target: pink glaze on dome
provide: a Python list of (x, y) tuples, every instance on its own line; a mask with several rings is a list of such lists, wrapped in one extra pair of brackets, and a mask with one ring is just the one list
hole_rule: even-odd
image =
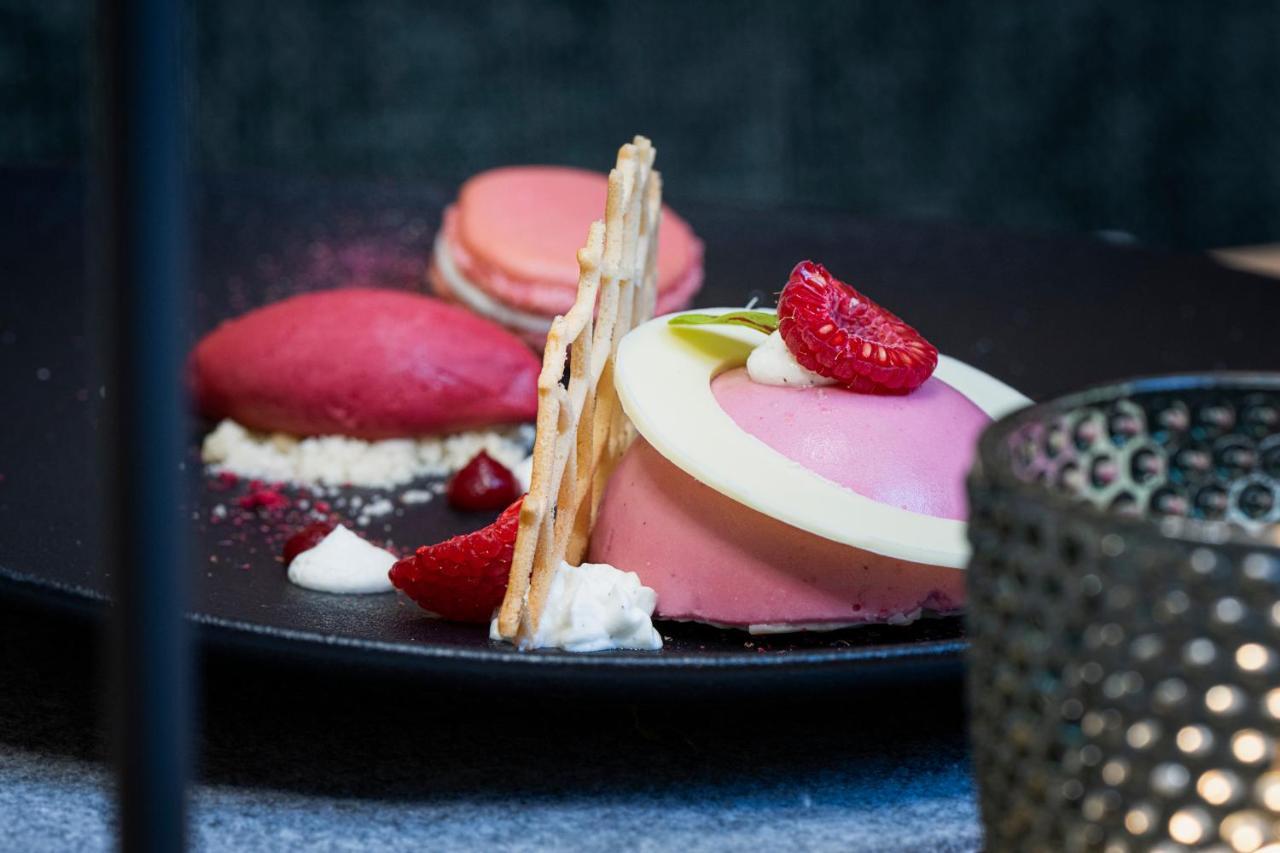
[(873, 500), (925, 515), (962, 520), (968, 516), (964, 482), (979, 435), (991, 419), (959, 391), (933, 377), (911, 394), (898, 396), (861, 394), (834, 387), (789, 388), (755, 383), (741, 367), (716, 376), (711, 387), (719, 404), (738, 426), (781, 454), (832, 481)]

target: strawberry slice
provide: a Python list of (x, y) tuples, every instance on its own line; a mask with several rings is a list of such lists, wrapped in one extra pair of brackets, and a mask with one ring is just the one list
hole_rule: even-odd
[(465, 622), (487, 622), (505, 594), (519, 522), (519, 513), (523, 500), (522, 496), (512, 504), (490, 525), (474, 532), (457, 536), (438, 544), (418, 548), (415, 554), (395, 563), (389, 573), (392, 583), (425, 609), (446, 619)]
[(778, 302), (779, 330), (789, 350), (802, 366), (858, 392), (885, 394), (906, 394), (920, 386), (936, 369), (939, 352), (912, 327), (847, 284), (832, 276), (821, 264), (804, 260), (794, 268)]

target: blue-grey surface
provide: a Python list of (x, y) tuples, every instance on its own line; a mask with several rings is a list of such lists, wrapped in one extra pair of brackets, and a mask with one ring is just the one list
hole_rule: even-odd
[[(201, 771), (191, 813), (196, 848), (206, 850), (736, 850), (973, 850), (981, 846), (955, 683), (864, 693), (778, 697), (765, 702), (744, 697), (680, 699), (472, 693), (458, 686), (443, 691), (400, 677), (298, 667), (219, 654), (205, 660)], [(103, 729), (98, 719), (101, 639), (87, 627), (6, 601), (0, 605), (0, 817), (4, 850), (103, 850), (111, 848), (110, 774), (103, 766)]]
[[(1149, 242), (1198, 247), (1275, 239), (1280, 232), (1280, 49), (1280, 4), (1243, 0), (1191, 3), (991, 0), (963, 3), (914, 3), (897, 0), (740, 0), (729, 2), (670, 0), (436, 0), (329, 0), (190, 2), (193, 156), (204, 168), (368, 177), (453, 185), (478, 169), (514, 162), (565, 162), (600, 168), (618, 142), (639, 131), (655, 138), (673, 199), (828, 206), (880, 217), (949, 219), (1021, 229), (1126, 230)], [(0, 0), (0, 162), (64, 162), (84, 152), (91, 5), (78, 0)]]

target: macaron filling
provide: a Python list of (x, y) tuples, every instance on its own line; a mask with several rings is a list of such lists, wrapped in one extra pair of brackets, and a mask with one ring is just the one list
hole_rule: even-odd
[(552, 319), (544, 315), (514, 308), (502, 302), (464, 276), (458, 269), (443, 229), (434, 242), (433, 257), (430, 273), (433, 284), (440, 295), (448, 297), (481, 315), (521, 333), (533, 333), (544, 335), (550, 330)]

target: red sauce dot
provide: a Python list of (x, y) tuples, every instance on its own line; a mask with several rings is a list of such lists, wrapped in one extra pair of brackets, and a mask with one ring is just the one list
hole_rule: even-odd
[(277, 490), (269, 488), (257, 488), (240, 498), (238, 502), (240, 507), (247, 510), (264, 509), (270, 510), (282, 508), (289, 506), (290, 502), (289, 498)]
[(519, 488), (511, 471), (488, 455), (485, 451), (481, 451), (464, 467), (457, 472), (449, 484), (447, 493), (450, 503), (457, 508), (467, 510), (501, 509), (512, 503), (520, 494)]

